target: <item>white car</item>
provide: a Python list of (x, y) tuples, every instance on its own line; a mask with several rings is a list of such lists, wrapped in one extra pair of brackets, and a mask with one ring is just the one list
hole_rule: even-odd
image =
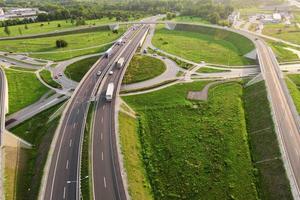
[(109, 71), (109, 75), (112, 75), (113, 73), (113, 71)]
[(101, 71), (97, 71), (96, 75), (99, 76), (100, 76), (102, 72)]

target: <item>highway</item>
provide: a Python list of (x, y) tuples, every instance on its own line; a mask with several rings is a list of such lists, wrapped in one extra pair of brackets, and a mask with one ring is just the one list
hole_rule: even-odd
[(300, 199), (300, 193), (299, 189), (300, 183), (300, 136), (299, 117), (286, 85), (282, 77), (283, 77), (282, 73), (279, 68), (279, 65), (271, 49), (266, 45), (264, 41), (259, 39), (255, 42), (257, 48), (260, 65), (263, 76), (265, 80), (270, 102), (272, 108), (275, 127), (280, 139), (279, 142), (283, 148), (283, 158), (287, 172), (287, 174), (290, 180), (294, 197), (296, 199)]
[[(123, 184), (121, 171), (119, 161), (118, 149), (116, 140), (117, 136), (115, 126), (117, 122), (115, 120), (117, 115), (115, 108), (117, 99), (113, 98), (112, 102), (106, 101), (105, 96), (106, 90), (109, 83), (113, 82), (115, 86), (114, 98), (118, 93), (126, 67), (121, 69), (114, 68), (114, 75), (108, 76), (100, 87), (98, 93), (98, 98), (96, 106), (96, 111), (94, 121), (92, 144), (92, 160), (93, 188), (94, 200), (100, 200), (127, 199)], [(138, 47), (141, 40), (148, 30), (148, 26), (143, 26), (140, 31), (130, 43), (126, 50), (119, 56), (125, 58), (125, 62), (128, 64)]]
[(4, 133), (5, 127), (5, 116), (7, 109), (6, 111), (7, 92), (5, 74), (2, 68), (0, 66), (0, 89), (1, 87), (0, 94), (0, 128), (0, 146), (2, 146), (2, 134)]
[[(115, 59), (125, 46), (126, 45), (114, 45), (111, 52), (111, 56), (108, 58), (101, 57), (92, 68), (85, 76), (73, 94), (64, 112), (56, 134), (51, 145), (52, 152), (50, 150), (45, 169), (46, 176), (44, 177), (39, 197), (39, 199), (48, 200), (54, 200), (65, 199), (76, 200), (80, 198), (80, 171), (81, 149), (81, 144), (83, 136), (87, 112), (90, 100), (93, 96), (93, 91), (96, 86), (96, 83), (101, 82), (112, 63), (114, 63)], [(135, 32), (131, 28), (126, 34), (126, 39)], [(100, 70), (102, 72), (101, 76), (97, 76), (96, 72)]]

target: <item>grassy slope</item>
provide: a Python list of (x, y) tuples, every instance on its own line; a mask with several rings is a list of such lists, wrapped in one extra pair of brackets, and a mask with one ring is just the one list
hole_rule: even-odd
[(293, 43), (300, 44), (300, 30), (296, 25), (292, 25), (287, 27), (283, 24), (268, 24), (266, 25), (265, 25), (263, 30), (263, 34), (271, 36), (285, 40)]
[(64, 72), (67, 77), (75, 81), (79, 82), (92, 66), (99, 58), (99, 56), (95, 56), (97, 57), (92, 57), (85, 59), (82, 60), (74, 63), (70, 65), (66, 68), (65, 72)]
[(287, 46), (281, 43), (275, 42), (273, 42), (269, 41), (268, 43), (272, 48), (279, 62), (285, 62), (299, 60), (299, 57), (295, 54), (292, 52), (288, 50), (287, 50), (283, 48)]
[(37, 78), (35, 74), (30, 72), (25, 72), (6, 69), (5, 70), (6, 76), (8, 81), (9, 103), (9, 113), (13, 113), (39, 100), (49, 89), (42, 84)]
[(206, 24), (210, 24), (211, 23), (199, 17), (195, 16), (177, 16), (176, 18), (172, 19), (172, 21), (181, 22), (196, 23)]
[(259, 185), (258, 183), (258, 188), (261, 199), (266, 200), (270, 199), (275, 200), (292, 199), (288, 181), (286, 176), (281, 157), (272, 118), (264, 82), (260, 82), (244, 89), (244, 102), (247, 125), (247, 130), (249, 134), (249, 142), (251, 149), (252, 158), (254, 165), (258, 170), (257, 174)]
[(192, 107), (192, 103), (185, 98), (189, 90), (199, 90), (205, 86), (206, 82), (195, 82), (189, 84), (177, 85), (152, 93), (141, 95), (125, 97), (124, 99), (141, 115), (140, 122), (140, 133), (143, 149), (143, 156), (155, 198), (160, 199), (256, 199), (256, 193), (252, 168), (247, 141), (247, 136), (242, 105), (241, 101), (242, 89), (241, 85), (237, 83), (231, 83), (218, 86), (210, 90), (209, 102), (193, 102), (197, 107)]
[(142, 159), (141, 150), (141, 145), (139, 140), (137, 124), (138, 126), (137, 120), (130, 116), (121, 112), (119, 114), (119, 122), (120, 138), (123, 157), (126, 170), (128, 178), (129, 190), (130, 197), (134, 200), (149, 200), (153, 199), (151, 192), (151, 188), (148, 182), (144, 166)]
[(127, 84), (139, 82), (153, 78), (163, 73), (166, 69), (164, 62), (158, 59), (152, 57), (146, 56), (135, 55), (131, 61), (129, 66), (126, 72), (125, 76), (123, 80), (123, 83)]
[[(153, 39), (153, 44), (157, 47), (168, 52), (181, 57), (197, 62), (203, 60), (210, 63), (229, 65), (239, 65), (252, 64), (254, 62), (242, 56), (247, 53), (253, 49), (253, 46), (250, 41), (236, 34), (230, 33), (226, 31), (221, 31), (198, 27), (196, 28), (190, 28), (194, 26), (178, 26), (177, 30), (172, 31), (165, 29), (160, 26), (157, 29)], [(180, 31), (184, 29), (187, 31)]]
[(294, 103), (299, 114), (300, 112), (300, 80), (300, 75), (298, 74), (291, 74), (286, 76), (288, 77), (285, 80), (290, 93), (292, 98), (293, 98)]
[[(32, 144), (33, 144), (33, 148), (29, 150), (26, 150), (27, 158), (26, 167), (23, 171), (23, 173), (19, 175), (18, 179), (17, 188), (17, 199), (36, 199), (37, 197), (43, 172), (44, 166), (52, 139), (54, 133), (58, 124), (59, 117), (48, 123), (47, 122), (50, 116), (57, 110), (60, 105), (57, 105), (39, 114), (19, 125), (11, 130), (13, 133), (27, 141)], [(30, 190), (27, 189), (30, 188)]]
[(201, 67), (201, 68), (196, 71), (196, 72), (201, 73), (213, 73), (226, 72), (230, 72), (230, 70), (227, 70), (217, 69), (205, 67)]
[(45, 69), (41, 71), (40, 74), (41, 78), (49, 85), (55, 88), (61, 88), (61, 85), (56, 82), (52, 79), (51, 72), (47, 70), (45, 70)]
[[(121, 29), (118, 34), (114, 34), (109, 31), (102, 31), (87, 33), (83, 33), (70, 35), (49, 37), (33, 39), (15, 40), (1, 41), (0, 45), (0, 49), (4, 51), (21, 52), (52, 52), (45, 54), (31, 54), (30, 56), (34, 57), (47, 59), (52, 60), (62, 60), (70, 58), (81, 55), (96, 53), (105, 50), (103, 47), (99, 47), (95, 48), (76, 51), (61, 53), (63, 51), (92, 47), (100, 45), (111, 42), (119, 37), (123, 32)], [(57, 39), (62, 39), (68, 42), (68, 46), (64, 48), (56, 48), (55, 43)]]
[[(25, 25), (21, 25), (9, 26), (9, 29), (11, 32), (10, 36), (20, 36), (19, 29), (21, 29), (22, 35), (27, 35), (44, 33), (58, 31), (73, 28), (79, 27), (75, 25), (75, 22), (72, 26), (70, 20), (58, 20), (54, 21), (50, 21), (50, 23), (46, 22), (42, 22), (27, 24), (28, 29), (25, 29)], [(99, 25), (108, 23), (113, 22), (116, 20), (114, 19), (109, 20), (108, 18), (102, 18), (104, 19), (92, 20), (88, 20), (86, 21), (87, 25), (93, 25), (95, 22), (95, 25)], [(4, 27), (0, 27), (0, 37), (7, 37), (8, 35), (4, 32)], [(62, 27), (58, 27), (58, 24), (62, 25), (60, 26)], [(41, 24), (45, 24), (42, 27)]]

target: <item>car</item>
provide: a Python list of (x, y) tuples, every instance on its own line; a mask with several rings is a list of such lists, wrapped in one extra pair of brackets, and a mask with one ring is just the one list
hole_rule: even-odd
[(57, 76), (60, 76), (61, 78), (62, 74), (61, 72), (57, 74), (59, 75)]
[(16, 63), (15, 62), (11, 62), (12, 65), (16, 65)]
[(161, 58), (165, 60), (166, 58), (167, 57), (163, 57)]
[(158, 56), (156, 55), (158, 54), (153, 54), (154, 57)]
[(257, 39), (259, 38), (255, 38), (255, 41), (259, 40)]
[(97, 71), (96, 75), (99, 76), (100, 76), (102, 72), (101, 71)]
[(54, 79), (58, 79), (58, 76), (54, 76)]
[(112, 75), (113, 73), (112, 69), (110, 72), (109, 70), (109, 75)]

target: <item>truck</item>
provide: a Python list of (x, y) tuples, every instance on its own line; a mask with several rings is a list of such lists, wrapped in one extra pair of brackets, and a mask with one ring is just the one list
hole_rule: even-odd
[(114, 90), (114, 83), (110, 82), (112, 83), (109, 83), (107, 88), (106, 95), (106, 100), (108, 101), (112, 101)]
[(119, 59), (116, 63), (116, 67), (118, 68), (122, 68), (124, 64), (125, 59), (123, 58), (125, 57), (123, 57), (119, 58)]
[(109, 58), (111, 55), (112, 51), (112, 47), (110, 48), (105, 52), (104, 56), (105, 58)]
[(121, 37), (118, 41), (117, 39), (116, 45), (121, 45), (123, 43), (123, 39)]

